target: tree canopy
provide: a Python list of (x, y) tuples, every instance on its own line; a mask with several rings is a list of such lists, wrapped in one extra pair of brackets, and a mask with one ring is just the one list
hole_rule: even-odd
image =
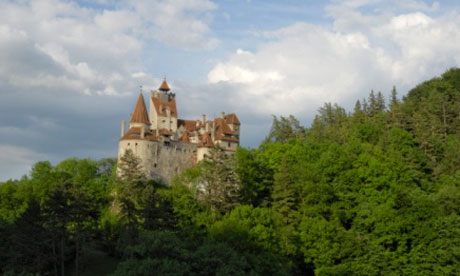
[(421, 83), (399, 99), (396, 87), (389, 90), (385, 101), (384, 93), (371, 91), (369, 97), (359, 100), (350, 112), (336, 104), (325, 103), (309, 127), (302, 126), (294, 116), (273, 118), (273, 125), (264, 142), (256, 149), (240, 147), (234, 155), (228, 155), (218, 149), (206, 160), (180, 174), (167, 186), (144, 178), (139, 160), (129, 152), (122, 158), (125, 162), (118, 164), (119, 178), (115, 160), (66, 159), (55, 166), (45, 161), (36, 163), (28, 176), (0, 184), (0, 275), (76, 275), (97, 270), (89, 264), (92, 255), (99, 254), (107, 268), (97, 275), (421, 275), (460, 275), (460, 69), (452, 68), (439, 77)]

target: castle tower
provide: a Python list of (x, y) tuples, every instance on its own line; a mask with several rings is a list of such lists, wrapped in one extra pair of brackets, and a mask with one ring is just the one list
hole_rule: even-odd
[(157, 90), (152, 90), (148, 96), (149, 109), (147, 109), (142, 92), (137, 99), (134, 111), (130, 114), (129, 129), (125, 132), (125, 124), (122, 120), (121, 137), (119, 141), (118, 162), (128, 149), (141, 159), (141, 165), (147, 177), (161, 181), (168, 182), (177, 174), (188, 168), (193, 167), (196, 163), (208, 157), (212, 148), (218, 146), (222, 148), (229, 154), (235, 152), (239, 144), (240, 122), (234, 113), (227, 114), (223, 113), (218, 118), (210, 119), (205, 115), (200, 119), (190, 120), (178, 119), (175, 94), (171, 93), (171, 89), (165, 78)]
[(167, 84), (166, 79), (164, 79), (160, 87), (159, 86), (159, 91), (165, 92), (166, 93), (170, 91), (169, 85)]
[(129, 124), (129, 128), (137, 127), (145, 129), (149, 128), (150, 124), (147, 111), (142, 93), (140, 93), (133, 113), (132, 112)]
[(150, 105), (149, 116), (151, 124), (151, 129), (159, 133), (175, 133), (177, 130), (177, 124), (178, 116), (175, 97), (174, 93), (168, 92), (171, 90), (165, 78), (157, 91), (151, 91), (150, 100)]
[(149, 168), (151, 163), (155, 162), (153, 149), (156, 141), (158, 138), (150, 132), (150, 122), (148, 116), (147, 110), (142, 92), (141, 92), (137, 100), (134, 110), (131, 114), (129, 124), (129, 129), (125, 134), (124, 129), (124, 121), (122, 121), (122, 137), (120, 138), (118, 160), (120, 163), (121, 158), (128, 149), (132, 151), (135, 155), (141, 159), (141, 164), (147, 176), (152, 177), (152, 174)]

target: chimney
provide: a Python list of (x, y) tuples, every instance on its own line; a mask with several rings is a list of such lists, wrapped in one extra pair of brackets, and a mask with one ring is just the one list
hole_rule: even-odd
[(213, 142), (215, 139), (216, 125), (214, 120), (212, 123), (212, 130), (211, 135)]
[(225, 119), (225, 112), (221, 112), (221, 118), (224, 119)]
[(206, 115), (204, 114), (203, 113), (202, 118), (203, 124), (207, 123), (206, 122)]
[(145, 136), (145, 128), (143, 127), (141, 127), (141, 132), (140, 136), (141, 134), (141, 138), (142, 140)]
[(166, 110), (167, 116), (167, 127), (168, 125), (167, 129), (172, 130), (171, 123), (171, 111), (169, 105)]
[(121, 136), (122, 138), (125, 134), (125, 120), (122, 120), (121, 125)]

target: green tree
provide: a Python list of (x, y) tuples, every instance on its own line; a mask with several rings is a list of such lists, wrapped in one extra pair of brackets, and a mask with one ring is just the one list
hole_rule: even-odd
[(289, 254), (294, 254), (296, 250), (295, 245), (295, 230), (296, 218), (298, 214), (296, 208), (296, 202), (294, 184), (295, 179), (292, 174), (288, 160), (284, 158), (279, 172), (275, 174), (275, 180), (272, 195), (273, 202), (272, 203), (272, 207), (275, 213), (276, 220), (279, 228), (279, 234), (281, 238), (281, 248)]
[(273, 171), (263, 164), (262, 158), (260, 152), (257, 150), (246, 149), (241, 147), (237, 149), (235, 154), (236, 162), (235, 172), (236, 172), (241, 182), (241, 188), (239, 191), (240, 199), (243, 204), (251, 204), (254, 206), (267, 205), (270, 200), (270, 193), (273, 183)]
[(145, 181), (146, 183), (146, 177), (143, 171), (140, 158), (134, 155), (134, 154), (129, 148), (121, 158), (118, 167), (118, 176), (114, 193), (113, 210), (121, 215), (127, 222), (130, 229), (134, 230), (140, 221), (140, 216), (139, 212), (140, 206), (140, 200), (146, 188)]
[(292, 138), (296, 138), (301, 137), (304, 133), (304, 129), (299, 122), (293, 115), (289, 115), (289, 117), (280, 116), (279, 120), (276, 116), (273, 116), (273, 120), (271, 129), (269, 133), (265, 139), (264, 143), (271, 142), (285, 142)]
[(241, 185), (238, 175), (235, 171), (236, 164), (234, 155), (229, 155), (222, 149), (217, 147), (212, 149), (209, 158), (202, 161), (199, 166), (200, 171), (200, 175), (196, 190), (198, 194), (198, 198), (213, 209), (222, 213), (230, 210), (238, 204), (238, 198)]

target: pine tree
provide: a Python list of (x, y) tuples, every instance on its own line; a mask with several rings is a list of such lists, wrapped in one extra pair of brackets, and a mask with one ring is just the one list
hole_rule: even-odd
[(133, 182), (141, 182), (147, 180), (141, 164), (141, 159), (135, 155), (130, 149), (127, 149), (124, 154), (121, 158), (118, 166), (120, 179), (124, 181)]
[(358, 113), (362, 112), (362, 109), (361, 104), (359, 100), (357, 100), (356, 104), (355, 102), (354, 112), (355, 114)]
[(295, 245), (292, 243), (295, 235), (295, 225), (297, 214), (295, 192), (293, 185), (294, 185), (294, 177), (287, 159), (283, 159), (279, 172), (275, 174), (275, 178), (272, 195), (273, 202), (272, 207), (277, 216), (278, 225), (282, 243), (281, 245), (288, 254), (291, 254), (295, 252)]
[(372, 89), (371, 92), (369, 96), (369, 109), (368, 113), (370, 117), (372, 117), (377, 113), (378, 109), (377, 97), (376, 97), (374, 92)]
[(235, 170), (236, 165), (234, 155), (228, 155), (224, 150), (218, 147), (212, 149), (209, 159), (201, 161), (200, 170), (201, 173), (197, 189), (199, 198), (202, 200), (213, 209), (223, 213), (230, 210), (235, 207), (238, 202), (238, 193), (241, 186), (240, 180)]
[(292, 115), (288, 116), (290, 117), (286, 117), (280, 116), (279, 120), (276, 116), (273, 116), (273, 121), (271, 129), (269, 133), (265, 139), (264, 143), (271, 142), (285, 142), (292, 138), (296, 138), (300, 137), (304, 134), (305, 130), (300, 124), (298, 120)]
[(293, 175), (291, 172), (288, 162), (285, 158), (281, 164), (280, 170), (275, 176), (275, 181), (273, 187), (272, 197), (273, 201), (273, 206), (274, 210), (282, 215), (285, 224), (289, 224), (292, 220), (292, 212), (295, 206), (295, 195), (293, 187)]
[(391, 99), (389, 108), (390, 110), (391, 120), (394, 125), (399, 126), (400, 122), (399, 118), (400, 116), (399, 99), (398, 101), (397, 95), (397, 91), (395, 86), (393, 86), (391, 93)]
[(393, 86), (391, 93), (391, 98), (390, 107), (398, 104), (399, 102), (399, 101), (397, 97), (397, 91), (395, 86)]
[(367, 100), (364, 98), (363, 97), (362, 104), (362, 111), (367, 115), (369, 115), (369, 106)]
[(376, 104), (376, 111), (380, 113), (385, 111), (386, 106), (385, 104), (385, 100), (383, 94), (379, 91), (377, 95)]
[(112, 209), (126, 219), (130, 228), (134, 229), (139, 222), (139, 199), (143, 196), (143, 192), (145, 187), (146, 177), (143, 171), (140, 158), (134, 155), (134, 154), (129, 148), (121, 158), (118, 165), (119, 173), (116, 183), (116, 188), (114, 192), (114, 200)]
[(352, 116), (356, 122), (363, 122), (365, 117), (365, 111), (364, 113), (363, 108), (360, 101), (358, 99), (357, 102), (356, 102)]

